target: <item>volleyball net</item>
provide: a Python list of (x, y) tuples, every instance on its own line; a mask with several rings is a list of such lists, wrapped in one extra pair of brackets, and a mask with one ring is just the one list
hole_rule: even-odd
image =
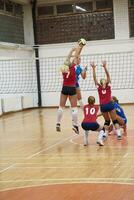
[[(108, 70), (109, 70), (112, 82), (112, 89), (118, 90), (123, 89), (134, 89), (134, 52), (122, 52), (120, 53), (111, 53), (101, 54), (87, 55), (81, 56), (81, 65), (87, 65), (88, 67), (87, 74), (87, 78), (84, 80), (80, 79), (80, 86), (82, 91), (91, 91), (96, 90), (94, 84), (92, 76), (92, 69), (90, 63), (94, 61), (97, 65), (96, 70), (98, 80), (99, 79), (105, 77), (104, 70), (100, 63), (104, 60), (108, 61), (107, 62)], [(38, 92), (37, 89), (36, 59), (18, 59), (16, 60), (0, 60), (0, 94), (8, 94), (29, 93), (34, 93)], [(63, 63), (66, 57), (50, 57), (46, 58), (39, 58), (40, 66), (40, 74), (41, 92), (60, 92), (62, 85), (62, 75), (59, 69)]]

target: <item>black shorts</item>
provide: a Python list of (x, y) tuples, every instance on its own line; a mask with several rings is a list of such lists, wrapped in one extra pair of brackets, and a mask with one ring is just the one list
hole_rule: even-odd
[(76, 87), (67, 86), (63, 86), (62, 89), (61, 93), (64, 95), (68, 95), (71, 96), (76, 95)]
[(114, 105), (113, 102), (109, 102), (109, 103), (101, 105), (100, 104), (100, 108), (101, 112), (109, 112), (113, 110), (114, 109)]
[(83, 129), (87, 131), (88, 130), (96, 131), (100, 126), (97, 122), (92, 122), (90, 123), (86, 122), (82, 122), (81, 126), (82, 126)]

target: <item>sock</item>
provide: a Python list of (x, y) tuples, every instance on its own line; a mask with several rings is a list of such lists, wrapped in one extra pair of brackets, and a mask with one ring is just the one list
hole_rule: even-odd
[(61, 123), (61, 119), (63, 115), (63, 111), (62, 107), (59, 107), (57, 113), (57, 123), (61, 124), (59, 123)]
[(103, 136), (106, 134), (102, 129), (99, 133), (98, 138), (100, 140), (102, 140)]
[(116, 129), (117, 136), (121, 136), (122, 135), (121, 130), (122, 129)]
[(77, 107), (73, 107), (71, 111), (72, 115), (72, 121), (73, 125), (78, 126), (78, 111)]
[(88, 143), (88, 131), (85, 131), (84, 134), (84, 145), (87, 145)]

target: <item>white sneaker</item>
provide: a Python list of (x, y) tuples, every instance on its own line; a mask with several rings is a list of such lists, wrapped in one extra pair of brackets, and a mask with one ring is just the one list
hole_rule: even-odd
[(120, 140), (122, 139), (122, 134), (120, 129), (117, 129), (116, 131), (117, 135), (117, 139)]
[(104, 146), (103, 140), (104, 138), (104, 133), (105, 133), (102, 129), (99, 133), (97, 140), (97, 144), (99, 144), (99, 146)]
[(103, 132), (103, 139), (106, 139), (108, 137), (108, 133), (106, 132), (107, 131)]
[(99, 146), (104, 146), (103, 140), (99, 139), (97, 140), (97, 144), (99, 144)]

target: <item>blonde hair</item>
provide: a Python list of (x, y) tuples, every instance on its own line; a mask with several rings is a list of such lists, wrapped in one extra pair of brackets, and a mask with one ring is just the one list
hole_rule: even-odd
[(105, 78), (101, 78), (100, 80), (100, 84), (103, 85), (104, 81), (106, 83), (107, 82)]

